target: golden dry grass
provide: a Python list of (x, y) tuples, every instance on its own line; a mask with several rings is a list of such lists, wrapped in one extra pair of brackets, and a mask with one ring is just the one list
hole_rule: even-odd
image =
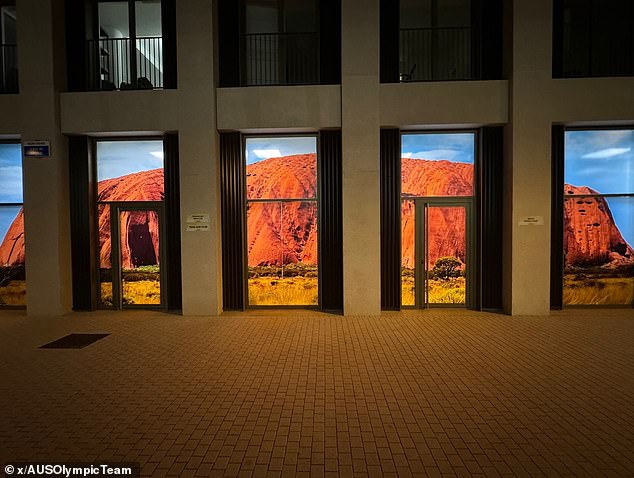
[(7, 286), (0, 287), (0, 305), (22, 306), (26, 304), (26, 281), (13, 280), (6, 285)]
[(611, 278), (586, 278), (580, 279), (573, 275), (564, 275), (564, 290), (563, 297), (565, 305), (630, 305), (634, 304), (634, 278), (623, 277)]
[[(440, 280), (429, 280), (429, 304), (465, 304), (466, 298), (466, 281), (464, 277), (460, 277), (446, 281)], [(402, 276), (402, 306), (415, 306), (415, 282), (414, 277), (408, 276)]]
[[(144, 281), (124, 282), (123, 299), (124, 305), (160, 305), (160, 281), (142, 280)], [(101, 301), (103, 305), (112, 305), (112, 283), (104, 281), (101, 285)]]
[(309, 277), (295, 276), (297, 277), (283, 278), (267, 277), (249, 278), (248, 284), (249, 305), (256, 306), (279, 306), (296, 305), (300, 306), (313, 305), (318, 305), (318, 279), (315, 277)]

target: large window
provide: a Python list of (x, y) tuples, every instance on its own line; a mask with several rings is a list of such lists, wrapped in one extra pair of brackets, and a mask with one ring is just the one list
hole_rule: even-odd
[(250, 137), (245, 140), (247, 212), (248, 305), (253, 306), (317, 306), (319, 302), (318, 283), (318, 235), (317, 140), (315, 136), (295, 137)]
[(565, 132), (564, 187), (564, 232), (563, 237), (564, 259), (564, 295), (563, 300), (565, 305), (632, 305), (634, 301), (634, 182), (634, 129), (629, 129), (598, 130), (570, 130)]
[(556, 76), (569, 77), (617, 76), (634, 74), (634, 44), (632, 37), (634, 30), (634, 3), (630, 0), (560, 0), (555, 2), (554, 67)]
[(163, 140), (138, 140), (134, 141), (99, 141), (96, 145), (97, 178), (98, 182), (96, 211), (99, 242), (98, 246), (100, 275), (99, 285), (101, 306), (117, 308), (131, 306), (160, 306), (162, 302), (160, 257), (161, 249), (162, 208), (164, 197)]
[(242, 28), (243, 70), (242, 84), (246, 86), (257, 85), (300, 84), (314, 84), (320, 82), (319, 67), (319, 55), (320, 49), (318, 4), (317, 0), (243, 0), (244, 16), (244, 23)]
[(24, 222), (22, 175), (22, 157), (20, 144), (0, 144), (0, 305), (17, 306), (26, 305), (25, 256)]
[(468, 79), (472, 78), (472, 39), (471, 0), (400, 0), (400, 81), (410, 81)]
[(17, 18), (15, 5), (0, 6), (0, 93), (18, 93), (17, 48)]
[(470, 132), (458, 133), (442, 133), (404, 134), (402, 138), (401, 181), (401, 218), (402, 222), (401, 269), (402, 305), (423, 307), (429, 305), (448, 304), (467, 305), (467, 271), (474, 266), (470, 263), (469, 242), (471, 199), (474, 194), (475, 133)]
[(161, 0), (143, 0), (115, 1), (105, 0), (98, 2), (96, 11), (98, 28), (96, 38), (87, 40), (90, 76), (89, 88), (97, 90), (163, 88), (163, 53), (161, 7)]

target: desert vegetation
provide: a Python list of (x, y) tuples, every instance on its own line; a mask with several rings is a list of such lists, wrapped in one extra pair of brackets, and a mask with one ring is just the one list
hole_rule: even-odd
[[(448, 256), (437, 259), (432, 270), (428, 272), (428, 300), (430, 304), (466, 304), (466, 280), (464, 276), (463, 265), (461, 261), (457, 258)], [(402, 268), (401, 276), (402, 282), (402, 306), (411, 306), (415, 305), (415, 270), (408, 268)]]
[(593, 268), (567, 268), (564, 275), (564, 304), (569, 305), (634, 305), (634, 267), (629, 266), (615, 269), (597, 267)]
[[(122, 271), (123, 287), (123, 292), (122, 299), (123, 305), (160, 305), (161, 300), (160, 289), (160, 271), (159, 266), (144, 266), (133, 269), (125, 269)], [(102, 269), (101, 296), (101, 304), (105, 306), (113, 306), (113, 301), (111, 271), (108, 269)]]
[(26, 305), (26, 292), (25, 269), (23, 264), (22, 264), (0, 268), (0, 305)]
[(249, 268), (248, 287), (249, 305), (318, 305), (318, 267), (301, 264), (291, 264), (283, 267), (275, 266), (258, 266)]

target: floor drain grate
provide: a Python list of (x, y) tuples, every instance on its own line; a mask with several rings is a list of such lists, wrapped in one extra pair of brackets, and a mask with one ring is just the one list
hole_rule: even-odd
[(78, 349), (83, 348), (97, 341), (106, 337), (111, 334), (70, 334), (59, 339), (41, 346), (38, 348), (51, 349)]

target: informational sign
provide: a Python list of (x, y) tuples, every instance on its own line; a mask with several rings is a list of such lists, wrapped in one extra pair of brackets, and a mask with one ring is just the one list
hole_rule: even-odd
[(23, 156), (27, 158), (50, 158), (50, 141), (25, 141), (23, 144)]
[(187, 224), (186, 231), (191, 232), (210, 231), (210, 224), (209, 214), (199, 213), (201, 214), (191, 214), (187, 217), (186, 224)]
[(544, 220), (543, 216), (525, 216), (520, 219), (519, 224), (521, 226), (543, 226), (544, 224)]

